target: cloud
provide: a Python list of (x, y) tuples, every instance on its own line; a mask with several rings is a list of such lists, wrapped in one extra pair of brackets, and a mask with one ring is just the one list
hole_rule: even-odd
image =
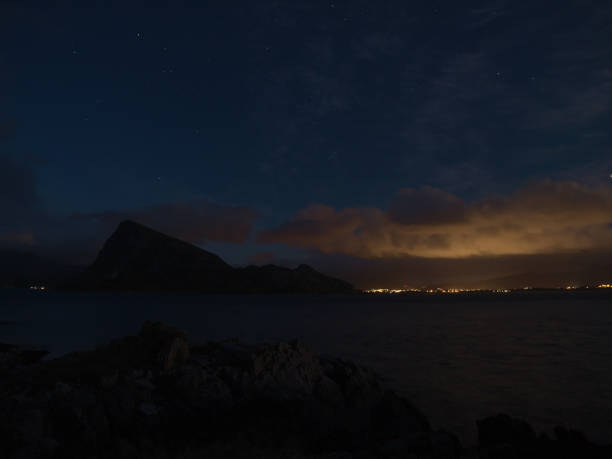
[(34, 235), (30, 232), (0, 232), (0, 244), (14, 245), (25, 246), (30, 246), (35, 244), (35, 239)]
[(15, 135), (16, 127), (16, 123), (11, 120), (7, 120), (0, 118), (0, 140), (6, 140), (11, 138)]
[(526, 117), (526, 128), (537, 129), (563, 126), (578, 127), (604, 116), (609, 113), (612, 106), (612, 69), (602, 69), (584, 79), (588, 81), (583, 87), (560, 87), (551, 98), (555, 102), (540, 106)]
[[(469, 192), (471, 197), (479, 195), (481, 189), (500, 190), (528, 174), (554, 176), (563, 169), (575, 170), (579, 159), (604, 161), (608, 154), (609, 138), (604, 135), (585, 139), (581, 133), (603, 130), (612, 112), (612, 78), (609, 51), (603, 44), (611, 30), (612, 7), (597, 1), (585, 10), (570, 2), (552, 10), (548, 7), (536, 12), (527, 5), (501, 0), (478, 3), (474, 8), (463, 9), (460, 23), (467, 36), (486, 36), (486, 40), (467, 41), (465, 47), (450, 48), (434, 38), (411, 44), (405, 60), (403, 92), (407, 102), (401, 129), (406, 146), (403, 162), (407, 176), (411, 171), (429, 169), (427, 183), (449, 191)], [(453, 174), (461, 164), (473, 164), (491, 179), (491, 183), (478, 187), (465, 187), (465, 174)], [(533, 150), (563, 147), (563, 156), (533, 154)], [(499, 167), (499, 155), (508, 158), (507, 167)]]
[(469, 27), (479, 28), (488, 26), (495, 21), (506, 16), (511, 15), (510, 9), (508, 7), (508, 2), (503, 0), (495, 2), (491, 5), (487, 5), (479, 8), (475, 8), (470, 11), (470, 16), (472, 20)]
[(204, 200), (166, 203), (133, 209), (117, 211), (112, 210), (98, 213), (78, 213), (68, 217), (49, 214), (37, 190), (36, 178), (31, 168), (6, 155), (0, 157), (0, 246), (33, 250), (67, 261), (81, 264), (90, 262), (100, 248), (103, 242), (122, 220), (130, 219), (192, 243), (202, 243), (206, 241), (219, 241), (233, 243), (244, 243), (251, 233), (254, 221), (259, 215), (254, 209), (242, 206), (223, 205)]
[(9, 156), (0, 155), (0, 242), (4, 244), (9, 243), (33, 243), (34, 237), (30, 228), (44, 218), (40, 196), (37, 191), (36, 181), (32, 170)]
[(36, 183), (32, 170), (25, 166), (20, 164), (9, 156), (0, 156), (0, 209), (11, 216), (29, 213), (40, 206), (40, 200), (36, 190)]
[(337, 209), (316, 203), (300, 211), (289, 221), (278, 227), (260, 232), (257, 239), (261, 242), (283, 243), (296, 247), (316, 250), (326, 254), (341, 254), (361, 258), (399, 258), (404, 257), (449, 258), (485, 257), (544, 254), (607, 249), (612, 249), (612, 189), (606, 185), (591, 187), (572, 182), (556, 182), (545, 180), (524, 187), (507, 196), (489, 197), (470, 203), (465, 203), (454, 195), (430, 187), (400, 190), (388, 210), (366, 207)]
[(419, 189), (415, 189), (407, 188), (399, 190), (396, 198), (393, 202), (388, 212), (389, 217), (396, 222), (408, 225), (425, 225), (451, 223), (464, 221), (466, 217), (467, 208), (465, 204), (461, 199), (454, 195), (433, 187), (425, 186)]
[(91, 262), (105, 240), (122, 220), (130, 219), (192, 243), (203, 243), (207, 241), (218, 241), (232, 243), (244, 243), (251, 233), (254, 221), (258, 218), (258, 213), (251, 207), (224, 205), (204, 200), (180, 201), (119, 211), (113, 210), (97, 213), (79, 213), (69, 216), (52, 215), (46, 209), (37, 189), (36, 177), (30, 167), (7, 155), (0, 155), (0, 247), (19, 248), (43, 253), (65, 261), (83, 264)]
[(310, 253), (300, 259), (284, 260), (283, 264), (293, 266), (300, 262), (305, 262), (324, 273), (348, 280), (359, 288), (386, 288), (434, 286), (488, 288), (499, 288), (533, 286), (554, 287), (608, 282), (612, 275), (611, 250), (591, 252), (568, 253), (545, 255), (518, 255), (483, 257), (453, 258), (431, 258), (411, 257), (367, 259), (342, 255)]
[(248, 258), (248, 262), (252, 264), (259, 265), (264, 265), (272, 263), (277, 259), (275, 252), (265, 251), (262, 252), (258, 252), (251, 254)]
[(178, 202), (155, 205), (138, 209), (87, 214), (75, 214), (72, 219), (96, 223), (108, 229), (113, 228), (123, 220), (133, 220), (184, 240), (194, 243), (202, 242), (207, 240), (237, 243), (245, 242), (251, 233), (253, 222), (258, 216), (257, 212), (251, 208), (240, 206), (227, 206), (214, 203), (207, 200), (196, 200), (187, 202)]
[(381, 33), (372, 33), (356, 40), (353, 47), (355, 56), (360, 59), (373, 60), (382, 57), (394, 56), (400, 53), (403, 46), (403, 42), (397, 35)]

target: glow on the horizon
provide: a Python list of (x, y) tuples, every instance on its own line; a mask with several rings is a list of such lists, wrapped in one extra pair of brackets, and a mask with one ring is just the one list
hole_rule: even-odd
[(370, 289), (363, 290), (364, 293), (383, 294), (417, 293), (427, 293), (434, 294), (432, 293), (453, 294), (471, 292), (484, 292), (507, 293), (512, 290), (506, 289), (487, 289), (465, 288), (415, 288), (392, 289), (386, 288), (376, 288)]

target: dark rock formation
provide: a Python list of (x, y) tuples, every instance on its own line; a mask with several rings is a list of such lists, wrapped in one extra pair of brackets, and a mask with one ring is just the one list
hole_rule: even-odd
[(455, 457), (460, 450), (453, 437), (432, 431), (424, 415), (405, 400), (383, 389), (374, 373), (357, 365), (337, 359), (320, 359), (298, 342), (251, 346), (235, 342), (208, 343), (190, 348), (182, 332), (155, 323), (145, 323), (139, 335), (118, 340), (94, 351), (74, 353), (59, 359), (33, 365), (0, 377), (0, 435), (5, 458), (49, 457), (112, 458), (153, 457), (157, 458), (226, 457), (390, 457), (396, 454), (418, 453), (425, 457), (437, 457), (435, 451), (445, 451), (445, 457)]
[(554, 440), (543, 434), (538, 437), (530, 425), (522, 420), (516, 419), (504, 414), (500, 414), (477, 421), (480, 450), (480, 457), (494, 459), (551, 458), (612, 458), (612, 446), (601, 446), (590, 443), (582, 433), (562, 427), (556, 427)]
[(48, 354), (48, 351), (40, 349), (19, 346), (2, 343), (0, 343), (0, 375), (15, 371), (25, 366), (31, 365), (40, 361), (44, 356)]
[[(209, 343), (189, 348), (185, 333), (157, 323), (145, 323), (138, 336), (127, 337), (92, 351), (75, 353), (48, 362), (13, 360), (19, 364), (14, 368), (0, 367), (0, 455), (3, 459), (32, 458), (275, 458), (461, 458), (612, 458), (610, 448), (593, 445), (577, 432), (559, 428), (554, 439), (536, 435), (529, 425), (504, 414), (478, 421), (480, 445), (466, 450), (452, 433), (432, 430), (426, 417), (406, 400), (383, 388), (377, 376), (370, 370), (343, 360), (317, 357), (299, 342), (258, 345), (247, 345), (233, 341)], [(17, 352), (15, 347), (0, 347), (0, 356)]]
[(303, 264), (295, 270), (271, 265), (261, 267), (233, 268), (216, 255), (187, 243), (163, 234), (133, 222), (126, 221), (121, 223), (117, 229), (107, 241), (95, 261), (69, 288), (86, 289), (198, 291), (208, 292), (281, 293), (317, 293), (352, 292), (352, 287), (344, 281), (326, 276)]

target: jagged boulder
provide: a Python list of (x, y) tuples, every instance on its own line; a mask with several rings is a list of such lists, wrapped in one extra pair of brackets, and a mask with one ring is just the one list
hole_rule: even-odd
[[(75, 353), (52, 361), (34, 362), (7, 373), (0, 381), (0, 434), (3, 459), (80, 457), (93, 459), (147, 457), (164, 458), (207, 457), (344, 457), (375, 458), (408, 457), (450, 459), (468, 456), (455, 436), (448, 432), (434, 431), (423, 413), (403, 398), (384, 388), (374, 372), (353, 363), (338, 359), (320, 358), (299, 342), (257, 345), (248, 345), (234, 341), (214, 342), (189, 347), (186, 333), (159, 323), (145, 322), (138, 335), (117, 340), (92, 351)], [(480, 445), (473, 453), (483, 458), (536, 457), (612, 457), (611, 450), (593, 445), (575, 431), (557, 428), (555, 440), (537, 436), (528, 424), (503, 414), (479, 421)]]
[(339, 387), (324, 372), (320, 361), (302, 344), (296, 341), (289, 343), (280, 343), (273, 345), (263, 345), (253, 357), (253, 368), (254, 382), (253, 387), (262, 395), (273, 398), (294, 399), (314, 398), (322, 394), (331, 400), (335, 398), (338, 403), (342, 397)]
[(41, 349), (0, 343), (0, 375), (7, 372), (16, 370), (25, 366), (31, 365), (38, 362), (48, 354), (48, 351)]
[(505, 414), (497, 414), (477, 421), (480, 457), (490, 459), (520, 459), (524, 458), (545, 459), (549, 458), (562, 459), (585, 458), (602, 459), (612, 457), (612, 445), (604, 446), (596, 445), (588, 441), (584, 435), (580, 432), (562, 427), (555, 427), (555, 440), (550, 439), (546, 434), (537, 435), (532, 427), (525, 421), (511, 417)]
[(527, 422), (513, 418), (505, 414), (500, 414), (477, 421), (479, 443), (484, 446), (505, 444), (519, 447), (523, 445), (529, 445), (536, 441), (536, 433)]
[(164, 325), (160, 323), (145, 322), (142, 327), (139, 336), (142, 347), (152, 355), (155, 355), (154, 359), (158, 362), (161, 369), (167, 371), (187, 361), (189, 357), (189, 347), (186, 333)]
[(369, 370), (339, 359), (320, 359), (299, 342), (253, 345), (229, 341), (190, 347), (185, 333), (159, 323), (145, 322), (138, 335), (117, 340), (92, 351), (74, 353), (58, 359), (24, 368), (0, 383), (0, 432), (6, 440), (7, 457), (145, 457), (177, 457), (189, 450), (208, 453), (219, 445), (238, 444), (251, 451), (266, 451), (265, 457), (284, 451), (321, 455), (336, 451), (359, 451), (367, 457), (385, 457), (381, 446), (390, 438), (383, 426), (402, 424), (394, 433), (430, 432), (427, 420), (415, 407), (383, 390), (377, 376)]

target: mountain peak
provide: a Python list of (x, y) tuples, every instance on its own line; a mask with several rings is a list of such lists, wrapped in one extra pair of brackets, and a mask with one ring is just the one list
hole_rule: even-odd
[(114, 234), (120, 233), (130, 232), (134, 232), (146, 234), (156, 234), (160, 236), (167, 237), (171, 237), (135, 221), (131, 220), (122, 220), (119, 224), (115, 230)]
[(132, 220), (127, 219), (129, 220), (124, 220), (120, 222), (117, 228), (117, 229), (134, 227), (135, 228), (150, 230), (153, 230), (143, 225)]
[(296, 271), (303, 272), (316, 272), (312, 267), (306, 264), (300, 264), (296, 269)]
[(243, 269), (233, 268), (216, 255), (193, 245), (162, 233), (130, 220), (126, 220), (121, 222), (105, 244), (94, 262), (86, 271), (77, 288), (125, 290), (161, 290), (221, 292), (319, 292), (352, 292), (352, 287), (346, 282), (326, 276), (305, 265), (301, 265), (295, 270), (273, 266), (259, 268), (253, 267)]
[(134, 221), (126, 220), (121, 222), (105, 244), (94, 262), (86, 271), (86, 283), (95, 288), (105, 288), (139, 290), (159, 289), (190, 290), (201, 284), (203, 278), (207, 280), (205, 287), (214, 290), (222, 288), (219, 283), (222, 276), (210, 275), (232, 269), (220, 257), (186, 242), (164, 234)]

